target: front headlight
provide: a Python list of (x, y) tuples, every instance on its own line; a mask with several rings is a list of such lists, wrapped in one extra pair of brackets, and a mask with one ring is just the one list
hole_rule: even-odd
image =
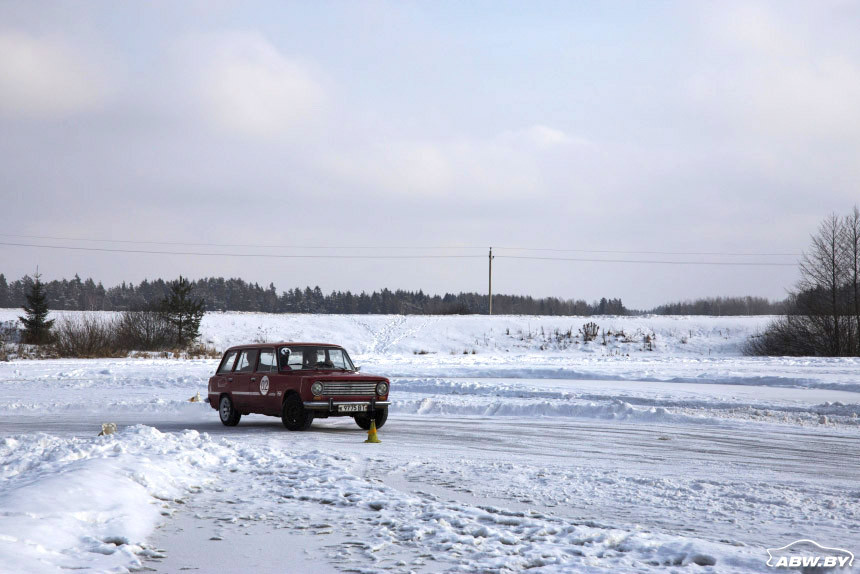
[(385, 396), (388, 392), (389, 388), (387, 383), (383, 382), (381, 382), (377, 384), (376, 389), (376, 394), (379, 396)]
[(317, 381), (311, 385), (311, 391), (313, 395), (317, 396), (322, 395), (323, 391), (323, 385), (321, 382)]

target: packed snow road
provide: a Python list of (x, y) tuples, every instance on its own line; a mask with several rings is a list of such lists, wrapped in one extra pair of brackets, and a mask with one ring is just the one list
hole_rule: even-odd
[[(444, 364), (412, 357), (396, 359), (404, 373), (393, 381), (395, 407), (378, 445), (364, 444), (365, 434), (349, 419), (321, 420), (307, 433), (286, 432), (277, 418), (245, 416), (236, 428), (223, 427), (208, 404), (187, 402), (204, 385), (216, 362), (164, 360), (26, 361), (0, 364), (4, 395), (0, 400), (0, 570), (11, 572), (103, 571), (147, 568), (155, 571), (364, 572), (650, 571), (705, 572), (769, 571), (766, 551), (803, 538), (855, 551), (860, 537), (860, 425), (860, 396), (853, 389), (851, 366), (825, 362), (805, 369), (802, 378), (757, 379), (765, 383), (710, 384), (706, 368), (747, 376), (729, 360), (688, 367), (676, 381), (527, 378), (510, 372), (512, 365), (540, 364), (538, 357), (507, 359), (494, 378), (461, 376), (473, 357), (448, 357)], [(368, 356), (362, 362), (370, 370), (387, 372), (389, 358)], [(119, 433), (96, 438), (102, 422), (117, 422)]]

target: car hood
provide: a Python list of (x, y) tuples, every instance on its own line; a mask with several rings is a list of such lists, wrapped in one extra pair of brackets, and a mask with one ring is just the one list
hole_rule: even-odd
[(334, 370), (316, 370), (314, 371), (305, 371), (301, 373), (304, 376), (315, 380), (326, 381), (336, 380), (338, 381), (361, 382), (368, 382), (372, 381), (389, 380), (385, 377), (371, 374)]

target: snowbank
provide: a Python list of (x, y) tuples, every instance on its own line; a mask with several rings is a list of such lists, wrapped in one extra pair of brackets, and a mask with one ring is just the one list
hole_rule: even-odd
[(708, 541), (589, 523), (580, 523), (534, 511), (520, 511), (407, 493), (352, 471), (360, 459), (313, 450), (294, 454), (283, 448), (244, 441), (216, 441), (193, 431), (167, 435), (149, 427), (135, 426), (112, 436), (88, 439), (62, 439), (48, 435), (18, 436), (0, 441), (3, 484), (0, 494), (0, 565), (7, 572), (57, 572), (69, 569), (96, 571), (142, 569), (146, 557), (159, 557), (159, 551), (148, 547), (145, 541), (161, 518), (207, 487), (217, 473), (217, 488), (227, 500), (243, 501), (231, 510), (218, 506), (218, 520), (226, 525), (256, 520), (283, 522), (296, 529), (311, 528), (353, 532), (360, 526), (360, 543), (338, 545), (335, 563), (363, 570), (368, 564), (381, 566), (393, 549), (408, 549), (413, 558), (430, 555), (444, 570), (491, 571), (515, 570), (597, 572), (635, 568), (641, 571), (660, 571), (668, 565), (720, 565), (730, 569), (760, 565), (750, 551)]
[(200, 489), (208, 478), (205, 471), (218, 465), (224, 454), (209, 438), (194, 431), (166, 435), (150, 427), (136, 426), (114, 435), (89, 438), (60, 438), (46, 434), (22, 435), (0, 441), (0, 568), (6, 572), (56, 572), (66, 569), (98, 571), (141, 566), (141, 557), (154, 554), (144, 542), (164, 515), (170, 515), (185, 496)]

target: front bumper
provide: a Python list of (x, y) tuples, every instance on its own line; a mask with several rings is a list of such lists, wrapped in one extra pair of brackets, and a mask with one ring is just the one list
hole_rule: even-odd
[(338, 401), (331, 399), (328, 401), (309, 401), (303, 403), (305, 409), (317, 411), (324, 411), (330, 414), (339, 414), (338, 405), (359, 405), (366, 406), (368, 411), (387, 408), (391, 405), (391, 401), (379, 401), (374, 399), (361, 401)]

